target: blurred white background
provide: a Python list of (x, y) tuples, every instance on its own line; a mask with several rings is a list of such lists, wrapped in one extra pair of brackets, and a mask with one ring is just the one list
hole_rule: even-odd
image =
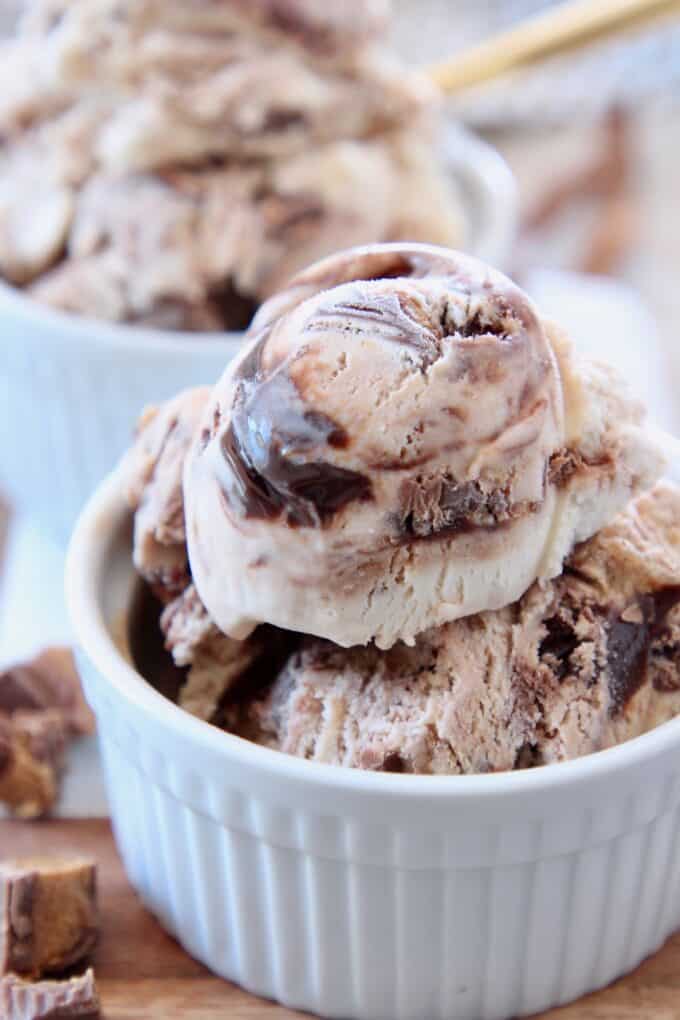
[[(518, 246), (516, 271), (521, 280), (529, 268), (570, 270), (595, 267), (626, 287), (617, 303), (616, 288), (602, 291), (620, 313), (610, 325), (609, 347), (624, 367), (633, 367), (653, 397), (659, 370), (667, 383), (660, 415), (680, 430), (680, 414), (673, 396), (680, 386), (680, 288), (677, 284), (680, 248), (680, 19), (594, 47), (577, 55), (559, 58), (490, 86), (469, 91), (448, 105), (462, 119), (495, 143), (513, 167), (519, 181), (525, 227), (534, 214), (538, 202), (555, 185), (567, 190), (607, 142), (603, 137), (603, 118), (616, 106), (625, 116), (625, 165), (617, 168), (625, 180), (616, 201), (607, 202), (607, 195), (574, 194), (556, 218), (539, 232), (525, 230)], [(393, 35), (398, 51), (419, 65), (445, 58), (526, 16), (556, 5), (557, 0), (393, 0), (397, 16)], [(636, 292), (643, 301), (633, 318), (640, 327), (644, 318), (655, 336), (633, 348), (617, 345), (616, 330), (631, 324), (630, 305)], [(594, 290), (588, 287), (573, 305), (560, 298), (560, 310), (574, 319), (591, 306)], [(609, 243), (609, 258), (598, 258), (592, 247)], [(660, 337), (659, 366), (654, 339)], [(547, 288), (556, 297), (554, 277)]]
[[(456, 105), (465, 120), (479, 124), (539, 123), (572, 121), (579, 116), (589, 117), (606, 111), (613, 102), (637, 103), (661, 93), (680, 98), (680, 24), (666, 21), (656, 27), (611, 41), (604, 42), (583, 53), (555, 59), (530, 72), (466, 94)], [(510, 28), (523, 19), (556, 6), (565, 0), (392, 0), (397, 15), (393, 36), (398, 52), (419, 64), (442, 60), (498, 31)]]
[[(542, 193), (554, 183), (568, 185), (603, 145), (602, 119), (614, 105), (626, 111), (626, 166), (618, 169), (627, 176), (617, 209), (610, 210), (610, 249), (604, 261), (591, 252), (602, 218), (592, 195), (574, 195), (556, 219), (539, 231), (523, 231), (512, 269), (525, 284), (532, 270), (597, 268), (637, 291), (657, 324), (665, 361), (664, 372), (676, 388), (680, 385), (680, 344), (676, 335), (680, 318), (680, 289), (676, 281), (680, 256), (680, 176), (677, 171), (680, 143), (680, 20), (594, 47), (582, 54), (557, 59), (491, 86), (469, 92), (448, 104), (454, 113), (497, 145), (513, 167), (519, 183), (525, 224), (531, 219)], [(559, 0), (392, 0), (395, 13), (393, 42), (404, 57), (420, 66), (444, 58), (532, 14), (555, 5)], [(0, 32), (10, 30), (22, 0), (0, 0)], [(556, 283), (552, 278), (549, 290), (554, 295)]]

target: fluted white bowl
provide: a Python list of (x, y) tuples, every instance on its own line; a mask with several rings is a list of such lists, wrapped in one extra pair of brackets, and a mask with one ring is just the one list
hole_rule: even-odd
[[(52, 537), (64, 544), (86, 499), (129, 444), (135, 420), (145, 405), (169, 398), (188, 386), (214, 383), (241, 343), (241, 333), (210, 334), (180, 333), (83, 319), (46, 308), (16, 289), (0, 282), (0, 484), (20, 512), (25, 512)], [(452, 123), (442, 138), (444, 157), (461, 194), (466, 216), (466, 247), (489, 262), (502, 265), (510, 249), (517, 225), (517, 198), (514, 177), (496, 150)]]
[(135, 583), (130, 551), (131, 519), (112, 475), (91, 500), (78, 523), (68, 554), (67, 592), (86, 692), (97, 716), (114, 831), (130, 879), (145, 903), (190, 952), (217, 973), (258, 994), (329, 1017), (381, 1020), (498, 1020), (546, 1009), (605, 985), (655, 951), (680, 922), (680, 718), (623, 745), (573, 762), (513, 773), (455, 777), (376, 774), (316, 764), (261, 748), (191, 717), (147, 685), (120, 647), (120, 629)]
[(49, 536), (65, 544), (86, 498), (130, 443), (134, 424), (144, 406), (170, 397), (186, 387), (214, 381), (240, 346), (241, 334), (208, 335), (179, 333), (96, 321), (69, 315), (45, 307), (0, 281), (0, 483), (19, 512), (28, 514)]

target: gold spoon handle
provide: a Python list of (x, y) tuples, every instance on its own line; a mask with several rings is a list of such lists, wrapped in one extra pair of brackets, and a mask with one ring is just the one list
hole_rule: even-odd
[(547, 57), (570, 51), (612, 34), (643, 25), (661, 16), (680, 12), (680, 0), (574, 0), (537, 16), (510, 30), (502, 33), (444, 62), (431, 66), (429, 74), (444, 93), (452, 93), (542, 60)]

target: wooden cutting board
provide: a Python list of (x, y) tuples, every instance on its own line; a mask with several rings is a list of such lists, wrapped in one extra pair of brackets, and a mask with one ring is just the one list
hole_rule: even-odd
[[(142, 906), (126, 879), (106, 820), (54, 821), (33, 823), (0, 821), (0, 858), (36, 854), (89, 854), (98, 860), (102, 925), (101, 939), (93, 960), (106, 1020), (215, 1020), (224, 1016), (234, 1020), (292, 1020), (306, 1016), (256, 998), (215, 977), (183, 951)], [(541, 1020), (671, 1020), (680, 1020), (680, 933), (632, 974), (604, 991), (587, 997), (574, 1005), (542, 1015)]]

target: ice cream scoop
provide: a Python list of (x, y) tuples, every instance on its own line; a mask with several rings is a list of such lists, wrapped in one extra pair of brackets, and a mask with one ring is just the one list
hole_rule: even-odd
[(562, 575), (550, 583), (534, 586), (516, 605), (449, 624), (421, 635), (413, 649), (398, 645), (385, 653), (373, 647), (345, 650), (316, 639), (301, 639), (272, 684), (249, 698), (224, 703), (224, 727), (270, 747), (313, 760), (374, 770), (446, 774), (481, 773), (540, 765), (574, 758), (627, 740), (676, 715), (680, 706), (678, 671), (680, 664), (680, 488), (662, 484), (632, 502), (614, 522), (576, 550)]
[(369, 242), (406, 238), (448, 245), (476, 241), (459, 186), (458, 137), (442, 119), (438, 92), (424, 74), (401, 65), (388, 51), (388, 0), (349, 0), (337, 5), (309, 0), (31, 0), (16, 36), (0, 46), (0, 275), (50, 307), (94, 318), (194, 331), (240, 330), (251, 321), (255, 308), (300, 270), (330, 252)]
[(541, 319), (527, 297), (504, 276), (470, 257), (432, 246), (394, 244), (355, 249), (317, 263), (261, 308), (242, 356), (229, 366), (211, 395), (185, 465), (183, 482), (190, 566), (196, 588), (211, 617), (228, 636), (244, 639), (260, 621), (324, 637), (340, 645), (410, 643), (423, 630), (476, 612), (500, 608), (518, 599), (536, 579), (555, 576), (573, 545), (595, 533), (640, 489), (650, 486), (662, 470), (663, 459), (640, 425), (644, 413), (611, 371), (577, 361), (567, 342)]

